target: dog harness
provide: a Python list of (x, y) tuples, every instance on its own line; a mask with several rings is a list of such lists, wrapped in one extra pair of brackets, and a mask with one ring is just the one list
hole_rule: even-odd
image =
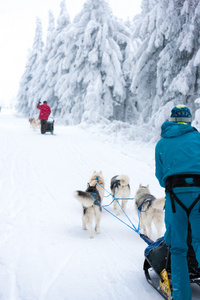
[[(120, 185), (120, 180), (116, 180), (111, 183), (111, 188), (110, 186), (111, 190), (119, 187)], [(117, 177), (117, 176), (116, 175), (116, 177)]]
[[(113, 178), (111, 182), (110, 188), (111, 190), (118, 189), (119, 189), (119, 187), (121, 184), (119, 179), (115, 179), (119, 176), (117, 175), (114, 177)], [(126, 185), (124, 185), (130, 187), (130, 185), (128, 184)]]
[[(175, 205), (175, 201), (185, 210), (189, 218), (190, 211), (191, 212), (195, 205), (199, 202), (200, 198), (200, 193), (198, 196), (190, 206), (188, 209), (180, 200), (175, 193), (174, 194), (173, 188), (178, 187), (200, 187), (200, 175), (192, 174), (183, 174), (179, 175), (174, 175), (167, 177), (165, 191), (170, 193), (170, 196), (173, 214), (174, 213), (176, 212)], [(199, 207), (199, 213), (200, 211), (200, 205)]]
[(91, 186), (88, 186), (87, 190), (86, 188), (86, 192), (93, 196), (95, 200), (94, 203), (95, 204), (101, 206), (101, 198), (99, 193), (96, 187), (95, 185), (95, 187)]
[(141, 205), (139, 207), (138, 204), (140, 199), (139, 198), (137, 202), (136, 200), (136, 204), (137, 206), (139, 211), (142, 211), (142, 208), (144, 204), (148, 203), (148, 204), (146, 209), (147, 211), (150, 206), (153, 200), (154, 201), (156, 199), (153, 195), (149, 194), (144, 194), (143, 196), (142, 194), (143, 201)]

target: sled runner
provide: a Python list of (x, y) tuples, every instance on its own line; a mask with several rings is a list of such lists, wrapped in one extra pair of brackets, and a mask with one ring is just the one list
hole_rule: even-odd
[[(155, 242), (149, 241), (149, 246), (145, 250), (145, 259), (143, 268), (147, 281), (162, 295), (164, 299), (168, 300), (171, 299), (172, 288), (171, 277), (170, 258), (170, 254), (169, 247), (165, 244), (164, 237), (162, 237)], [(188, 253), (187, 257), (190, 279), (190, 283), (194, 283), (200, 286), (200, 268), (198, 268), (198, 262), (197, 262), (193, 248), (191, 244), (191, 234), (189, 230), (188, 237)]]

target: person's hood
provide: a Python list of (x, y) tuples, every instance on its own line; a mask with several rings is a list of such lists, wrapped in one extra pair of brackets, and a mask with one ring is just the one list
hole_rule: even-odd
[(183, 135), (187, 133), (192, 131), (196, 131), (196, 129), (190, 125), (186, 124), (181, 124), (173, 122), (165, 121), (161, 127), (161, 137), (166, 138), (170, 138)]

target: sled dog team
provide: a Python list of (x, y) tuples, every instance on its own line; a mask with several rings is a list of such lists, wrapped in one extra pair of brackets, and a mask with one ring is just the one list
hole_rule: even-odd
[[(101, 206), (103, 201), (105, 184), (103, 176), (102, 171), (98, 172), (94, 171), (87, 185), (87, 189), (84, 191), (78, 190), (74, 192), (74, 197), (78, 199), (81, 202), (83, 210), (82, 213), (82, 227), (85, 231), (89, 227), (90, 234), (90, 238), (94, 238), (93, 226), (93, 222), (95, 219), (95, 231), (100, 234), (100, 223), (102, 211), (102, 207)], [(135, 211), (139, 214), (140, 222), (140, 229), (144, 235), (148, 235), (150, 239), (152, 236), (152, 224), (153, 222), (157, 231), (157, 236), (161, 237), (162, 233), (161, 232), (164, 222), (164, 208), (165, 198), (156, 198), (150, 194), (149, 187), (147, 186), (143, 186), (140, 184), (134, 198), (135, 202)], [(129, 177), (126, 175), (117, 175), (112, 178), (110, 184), (110, 189), (112, 193), (113, 200), (113, 207), (116, 211), (116, 215), (118, 215), (123, 211), (125, 212), (126, 208), (130, 195), (130, 190)]]

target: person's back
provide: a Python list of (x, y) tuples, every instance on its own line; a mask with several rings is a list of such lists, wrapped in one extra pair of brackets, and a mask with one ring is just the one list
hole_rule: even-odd
[(47, 121), (49, 116), (51, 112), (51, 110), (49, 106), (45, 100), (41, 106), (39, 101), (39, 103), (38, 103), (37, 107), (40, 111), (39, 118), (41, 120), (45, 120)]
[(41, 121), (41, 132), (43, 135), (46, 131), (47, 127), (47, 121), (49, 116), (51, 112), (51, 109), (48, 104), (47, 106), (47, 101), (44, 101), (42, 105), (41, 106), (40, 101), (37, 106), (37, 107), (40, 111), (39, 118)]
[(158, 143), (156, 147), (156, 176), (159, 180), (161, 186), (165, 187), (165, 182), (167, 177), (172, 175), (179, 174), (200, 174), (200, 157), (199, 153), (200, 149), (200, 133), (193, 127), (189, 125), (175, 123), (166, 121), (162, 126), (161, 131), (161, 135), (162, 139)]

